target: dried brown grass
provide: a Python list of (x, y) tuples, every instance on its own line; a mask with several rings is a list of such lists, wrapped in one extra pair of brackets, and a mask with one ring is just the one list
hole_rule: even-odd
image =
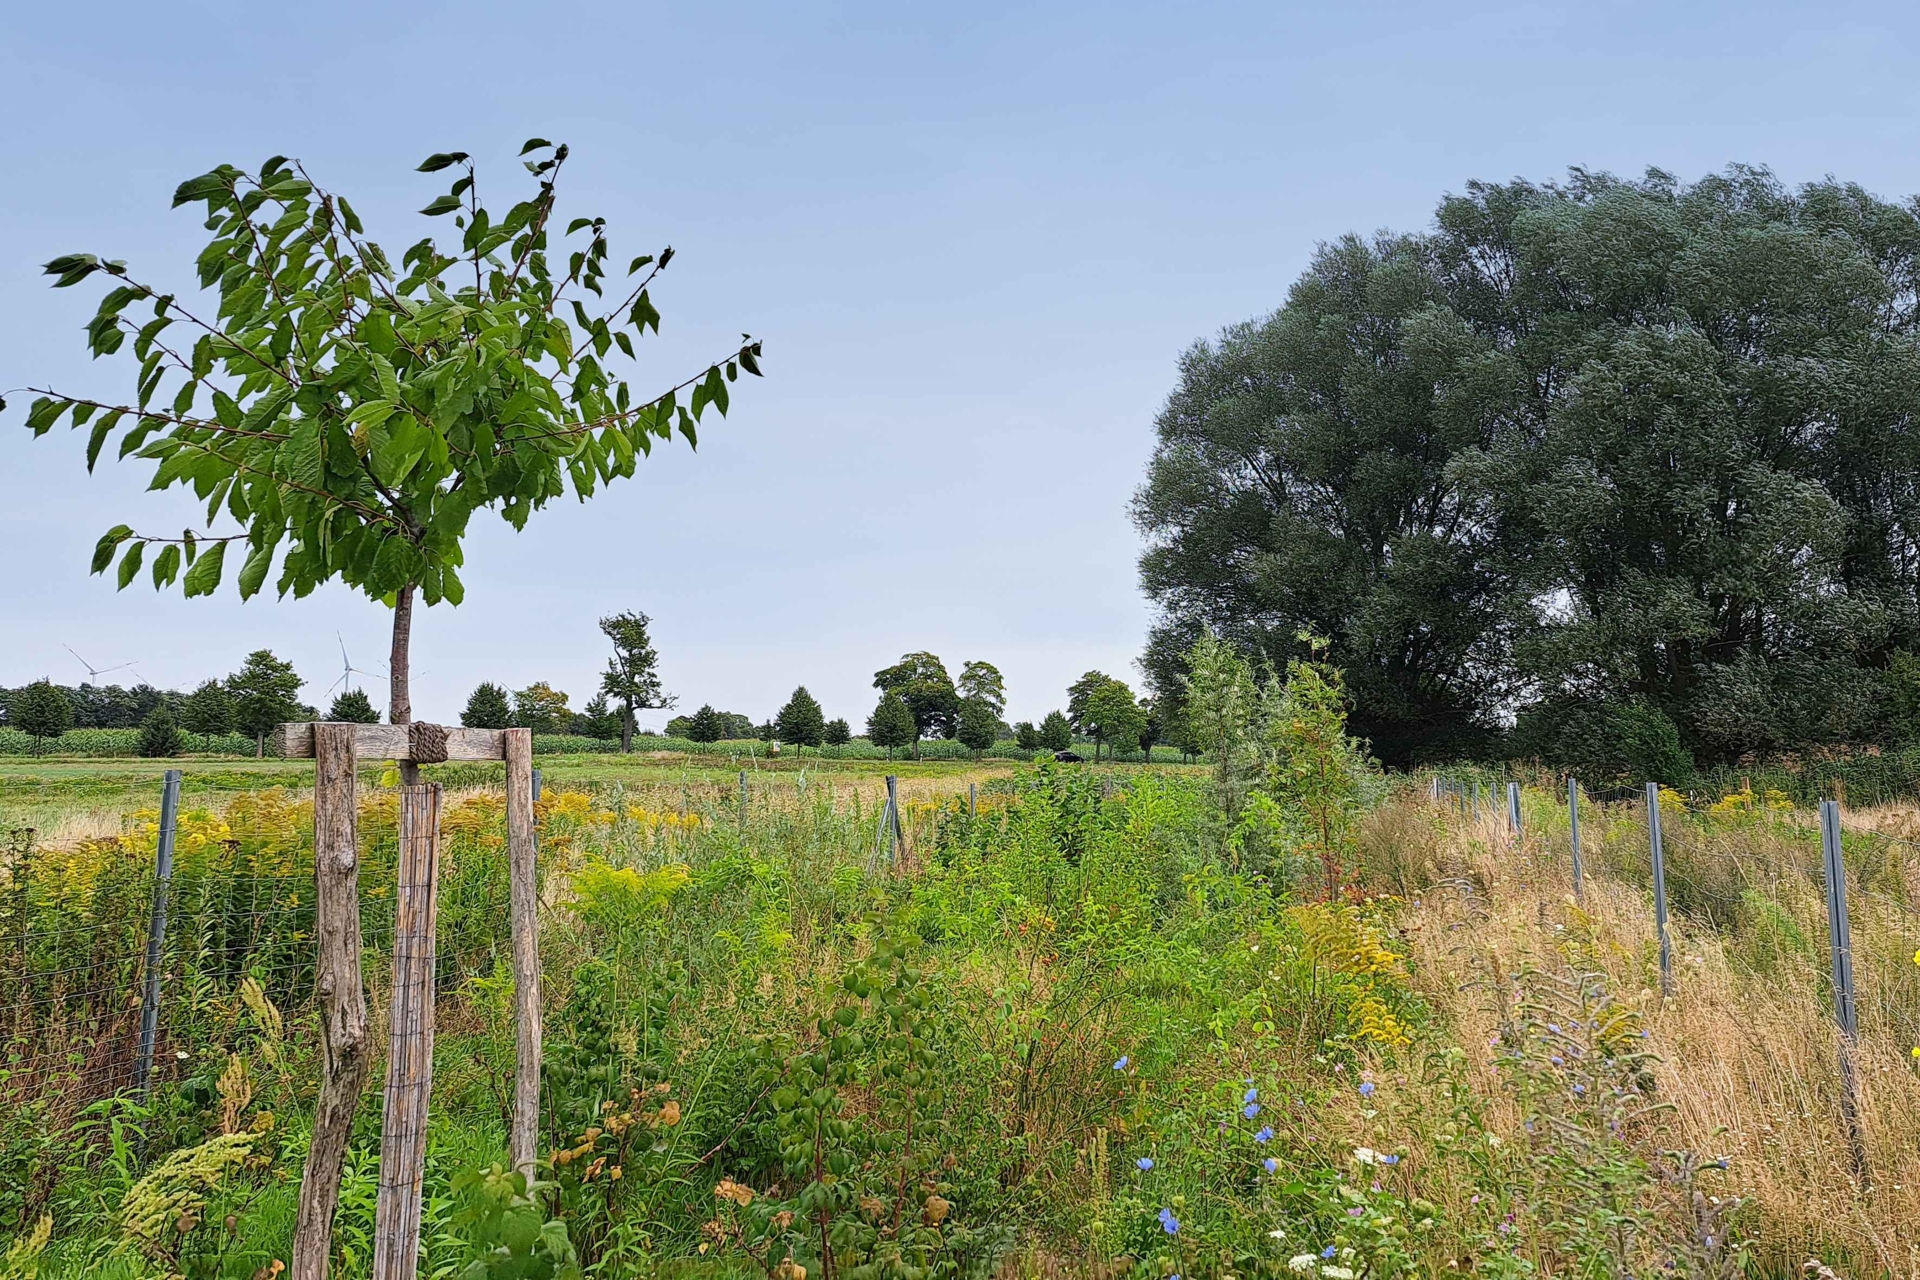
[[(1423, 992), (1453, 1022), (1497, 1123), (1514, 1124), (1519, 1117), (1504, 1113), (1488, 1047), (1494, 1016), (1468, 985), (1490, 964), (1498, 971), (1587, 969), (1606, 973), (1617, 993), (1642, 1010), (1658, 1055), (1657, 1098), (1672, 1105), (1661, 1144), (1730, 1158), (1729, 1186), (1750, 1203), (1741, 1220), (1763, 1268), (1788, 1272), (1815, 1255), (1857, 1274), (1920, 1276), (1920, 1072), (1910, 1054), (1920, 1002), (1915, 915), (1882, 890), (1850, 894), (1862, 1030), (1857, 1059), (1869, 1180), (1856, 1179), (1841, 1107), (1840, 1041), (1828, 992), (1824, 897), (1805, 872), (1804, 832), (1758, 824), (1750, 831), (1715, 832), (1710, 822), (1681, 835), (1688, 867), (1722, 882), (1746, 881), (1743, 916), (1720, 928), (1677, 914), (1672, 929), (1677, 992), (1660, 997), (1656, 938), (1648, 890), (1611, 873), (1599, 846), (1625, 837), (1583, 813), (1589, 870), (1583, 905), (1573, 901), (1565, 823), (1514, 848), (1499, 821), (1455, 828), (1446, 840), (1442, 858), (1459, 885), (1432, 889), (1413, 912), (1412, 953)], [(1884, 887), (1916, 883), (1915, 848), (1888, 846), (1878, 882)], [(1850, 828), (1909, 831), (1920, 812), (1849, 815)], [(1755, 934), (1784, 934), (1772, 947), (1756, 946)]]

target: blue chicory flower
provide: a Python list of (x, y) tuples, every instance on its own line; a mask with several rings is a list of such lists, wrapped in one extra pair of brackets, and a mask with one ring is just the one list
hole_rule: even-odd
[(1396, 1154), (1386, 1154), (1378, 1156), (1378, 1163), (1390, 1166), (1397, 1165), (1400, 1161), (1401, 1157)]
[(1247, 1103), (1251, 1103), (1257, 1100), (1258, 1096), (1258, 1089), (1249, 1087), (1243, 1097), (1243, 1102)]
[(1130, 1057), (1127, 1055), (1123, 1055), (1113, 1063), (1113, 1070), (1118, 1071), (1123, 1071), (1130, 1065)]
[(1155, 1163), (1151, 1157), (1141, 1157), (1136, 1162), (1137, 1168), (1143, 1172), (1153, 1170)]
[(1158, 1214), (1159, 1221), (1165, 1233), (1171, 1235), (1177, 1234), (1180, 1228), (1179, 1222), (1170, 1209), (1164, 1208)]
[(1364, 1081), (1359, 1087), (1359, 1093), (1364, 1097), (1371, 1097), (1375, 1090), (1375, 1084), (1371, 1081)]
[(1273, 1136), (1273, 1131), (1270, 1126), (1264, 1126), (1254, 1136), (1255, 1143), (1265, 1143), (1271, 1140)]
[(1320, 1256), (1324, 1259), (1330, 1259), (1335, 1256), (1336, 1250), (1332, 1244), (1324, 1248)]
[(1250, 1120), (1256, 1117), (1260, 1111), (1259, 1104), (1250, 1102), (1242, 1110), (1242, 1115), (1246, 1118)]
[(1272, 1174), (1276, 1172), (1278, 1167), (1278, 1162), (1276, 1158), (1268, 1157), (1263, 1162), (1265, 1170), (1268, 1174)]

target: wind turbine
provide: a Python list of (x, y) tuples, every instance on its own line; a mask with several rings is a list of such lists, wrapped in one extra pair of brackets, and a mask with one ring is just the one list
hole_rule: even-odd
[(131, 661), (104, 668), (96, 668), (68, 645), (61, 645), (86, 668), (89, 674), (89, 683), (95, 683), (99, 676), (105, 674), (124, 669), (128, 669), (137, 665), (137, 661)]
[(340, 648), (343, 664), (343, 670), (340, 676), (328, 689), (329, 695), (352, 684), (351, 676), (358, 675), (380, 678), (374, 673), (365, 671), (353, 666), (344, 645), (344, 640), (340, 633), (336, 632), (336, 637)]

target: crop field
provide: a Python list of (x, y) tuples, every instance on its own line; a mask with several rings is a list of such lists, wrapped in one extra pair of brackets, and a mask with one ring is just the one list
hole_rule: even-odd
[[(1850, 1148), (1830, 996), (1817, 834), (1807, 812), (1749, 792), (1664, 812), (1676, 982), (1663, 998), (1648, 895), (1645, 816), (1625, 801), (1584, 810), (1585, 883), (1573, 897), (1563, 792), (1526, 788), (1522, 834), (1432, 801), (1417, 779), (1358, 778), (1332, 899), (1301, 828), (1228, 823), (1236, 798), (1209, 767), (899, 762), (905, 843), (896, 852), (876, 824), (884, 763), (807, 760), (750, 769), (745, 809), (732, 762), (597, 757), (545, 759), (538, 817), (546, 1038), (539, 1182), (525, 1198), (501, 1175), (513, 1062), (502, 799), (485, 766), (447, 765), (423, 1275), (489, 1274), (700, 1275), (1684, 1275), (1913, 1274), (1920, 1265), (1920, 964), (1918, 811), (1889, 805), (1846, 815), (1860, 1017), (1858, 1122), (1864, 1171)], [(0, 1028), (0, 1238), (17, 1237), (5, 1274), (256, 1277), (286, 1263), (318, 1069), (313, 1000), (311, 764), (192, 761), (179, 826), (150, 1089), (134, 1087), (159, 770), (131, 762), (28, 762), (5, 773), (7, 853), (0, 879), (0, 978), (13, 998)], [(362, 922), (376, 1046), (384, 1046), (393, 921), (396, 794), (366, 769), (360, 806)], [(333, 1275), (369, 1275), (381, 1126), (378, 1060), (355, 1127), (334, 1235)]]

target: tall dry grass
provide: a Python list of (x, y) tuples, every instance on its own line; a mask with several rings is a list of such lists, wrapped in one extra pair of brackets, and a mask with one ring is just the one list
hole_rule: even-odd
[[(1626, 808), (1582, 813), (1587, 873), (1583, 903), (1574, 902), (1564, 809), (1533, 795), (1527, 809), (1530, 836), (1515, 846), (1501, 820), (1450, 824), (1425, 861), (1438, 876), (1413, 913), (1412, 952), (1423, 993), (1452, 1021), (1497, 1124), (1519, 1124), (1496, 1081), (1489, 1045), (1498, 1018), (1475, 979), (1492, 972), (1589, 970), (1606, 974), (1616, 994), (1642, 1012), (1657, 1054), (1656, 1098), (1671, 1105), (1658, 1138), (1661, 1145), (1730, 1158), (1726, 1185), (1749, 1202), (1738, 1220), (1754, 1243), (1754, 1261), (1770, 1274), (1793, 1272), (1812, 1257), (1856, 1275), (1920, 1276), (1920, 1070), (1911, 1053), (1920, 1012), (1920, 918), (1908, 907), (1920, 882), (1920, 848), (1888, 839), (1849, 840), (1850, 900), (1862, 1035), (1856, 1057), (1868, 1178), (1858, 1178), (1843, 1116), (1839, 1034), (1833, 1017), (1818, 840), (1803, 815), (1730, 822), (1662, 811), (1673, 880), (1691, 885), (1691, 908), (1674, 912), (1671, 927), (1677, 993), (1661, 997), (1643, 821)], [(1903, 834), (1920, 826), (1920, 813), (1889, 810), (1848, 816), (1849, 830)]]

